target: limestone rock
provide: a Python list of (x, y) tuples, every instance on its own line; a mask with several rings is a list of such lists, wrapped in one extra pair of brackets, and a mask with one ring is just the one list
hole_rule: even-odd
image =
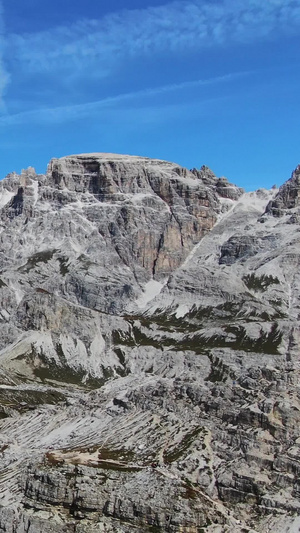
[(275, 198), (267, 205), (266, 212), (271, 214), (276, 217), (282, 216), (284, 214), (288, 211), (299, 206), (300, 184), (300, 164), (294, 171), (290, 179), (281, 186)]
[(298, 181), (300, 166), (282, 188), (248, 193), (213, 174), (207, 167), (190, 171), (173, 163), (132, 156), (96, 153), (52, 159), (45, 175), (37, 175), (31, 167), (19, 176), (13, 173), (0, 183), (0, 334), (0, 531), (11, 533), (73, 532), (82, 533), (148, 531), (227, 533), (279, 532), (298, 527), (299, 501), (299, 457), (300, 309)]

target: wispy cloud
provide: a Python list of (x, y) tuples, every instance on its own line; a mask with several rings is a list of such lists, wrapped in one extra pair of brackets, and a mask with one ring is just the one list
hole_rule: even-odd
[(67, 27), (58, 27), (47, 31), (21, 35), (10, 35), (10, 46), (11, 58), (16, 67), (27, 73), (48, 72), (64, 72), (69, 75), (78, 73), (83, 70), (89, 70), (89, 74), (95, 76), (105, 76), (117, 61), (125, 57), (130, 58), (166, 53), (204, 49), (209, 47), (245, 41), (249, 42), (298, 31), (300, 27), (300, 0), (221, 0), (217, 2), (205, 2), (198, 0), (180, 0), (156, 7), (132, 10), (109, 14), (99, 20), (84, 20)]
[(240, 78), (248, 76), (252, 73), (245, 71), (207, 79), (194, 80), (176, 84), (165, 85), (155, 88), (151, 88), (143, 90), (120, 94), (113, 97), (107, 97), (100, 100), (75, 105), (40, 108), (13, 114), (7, 114), (0, 117), (0, 126), (16, 125), (26, 123), (61, 123), (76, 119), (86, 118), (91, 116), (95, 117), (96, 114), (106, 109), (112, 109), (125, 104), (136, 103), (138, 101), (146, 102), (150, 98), (165, 94), (183, 91), (190, 89), (223, 84), (234, 81)]
[(6, 87), (9, 81), (9, 75), (4, 65), (3, 54), (4, 56), (4, 33), (3, 14), (2, 5), (0, 2), (0, 108), (4, 109), (3, 97)]

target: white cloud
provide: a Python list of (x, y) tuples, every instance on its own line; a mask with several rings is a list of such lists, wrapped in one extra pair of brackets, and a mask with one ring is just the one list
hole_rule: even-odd
[(126, 108), (131, 101), (133, 105), (138, 101), (142, 101), (144, 106), (148, 98), (154, 97), (159, 95), (191, 89), (205, 86), (222, 84), (233, 81), (251, 74), (245, 71), (207, 79), (190, 81), (177, 84), (166, 85), (155, 88), (120, 94), (116, 96), (104, 98), (100, 100), (76, 105), (41, 108), (9, 115), (9, 113), (0, 117), (0, 125), (4, 126), (31, 123), (61, 123), (76, 119), (86, 118), (92, 116), (92, 117), (104, 110), (113, 110), (121, 107), (125, 104)]
[(58, 27), (47, 31), (21, 35), (10, 35), (10, 51), (17, 68), (28, 73), (42, 73), (63, 72), (67, 75), (79, 73), (87, 69), (92, 76), (105, 76), (119, 59), (158, 55), (162, 53), (176, 53), (180, 51), (188, 52), (226, 44), (270, 38), (274, 35), (279, 35), (300, 31), (300, 0), (223, 0), (213, 3), (200, 0), (182, 0), (169, 3), (161, 6), (142, 9), (130, 10), (109, 14), (99, 20), (84, 20), (67, 27)]
[(2, 5), (0, 2), (0, 107), (2, 110), (4, 109), (3, 96), (5, 92), (6, 87), (9, 81), (9, 75), (5, 68), (3, 59), (4, 51), (4, 33), (3, 14)]

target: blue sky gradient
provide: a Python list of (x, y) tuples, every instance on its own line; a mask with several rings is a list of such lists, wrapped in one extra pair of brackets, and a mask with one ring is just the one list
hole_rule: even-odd
[(97, 0), (73, 1), (41, 0), (2, 0), (0, 14), (0, 136), (1, 156), (0, 179), (9, 172), (32, 166), (39, 172), (44, 172), (49, 159), (75, 153), (105, 151), (141, 155), (175, 161), (189, 168), (206, 164), (215, 171), (249, 190), (279, 184), (288, 179), (293, 168), (300, 163), (299, 143), (300, 81), (299, 55), (300, 33), (300, 0), (185, 0), (169, 2), (155, 0), (143, 1), (136, 0), (101, 2)]

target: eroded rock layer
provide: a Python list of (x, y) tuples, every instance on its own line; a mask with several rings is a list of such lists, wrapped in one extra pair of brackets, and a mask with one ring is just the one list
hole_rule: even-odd
[(10, 175), (0, 183), (0, 414), (0, 531), (11, 533), (74, 532), (78, 533), (152, 531), (225, 533), (230, 532), (292, 532), (299, 527), (300, 462), (299, 329), (300, 296), (299, 167), (279, 190), (247, 192), (216, 176), (206, 167), (190, 171), (170, 162), (109, 154), (86, 154), (51, 160), (46, 175), (36, 175), (33, 169)]

